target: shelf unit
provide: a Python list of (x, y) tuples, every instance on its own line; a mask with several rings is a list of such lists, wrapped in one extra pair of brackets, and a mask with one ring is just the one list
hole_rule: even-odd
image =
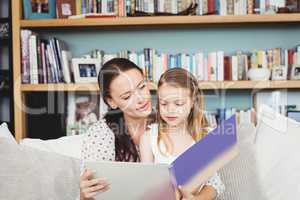
[[(240, 26), (245, 26), (259, 24), (271, 23), (275, 24), (280, 23), (300, 23), (300, 14), (257, 15), (237, 16), (173, 16), (151, 17), (133, 17), (129, 18), (119, 17), (114, 18), (82, 19), (60, 19), (24, 20), (21, 18), (21, 1), (12, 1), (12, 9), (19, 12), (15, 12), (13, 16), (13, 42), (14, 80), (15, 84), (14, 88), (15, 100), (15, 127), (16, 139), (19, 140), (26, 136), (26, 131), (25, 122), (26, 118), (21, 106), (25, 101), (25, 94), (29, 92), (54, 91), (99, 91), (98, 84), (40, 84), (36, 85), (30, 84), (26, 85), (22, 85), (20, 80), (21, 72), (21, 63), (20, 36), (20, 30), (24, 28), (33, 29), (66, 29), (64, 28), (75, 29), (79, 27), (111, 28), (134, 27), (151, 27), (155, 26), (160, 28), (171, 27), (191, 26), (196, 27), (207, 26), (215, 26), (231, 24), (236, 24)], [(222, 89), (274, 89), (287, 88), (300, 89), (300, 81), (225, 81), (221, 82), (215, 81), (199, 81), (200, 87), (205, 90)], [(150, 90), (156, 90), (156, 84), (154, 83), (149, 83)]]

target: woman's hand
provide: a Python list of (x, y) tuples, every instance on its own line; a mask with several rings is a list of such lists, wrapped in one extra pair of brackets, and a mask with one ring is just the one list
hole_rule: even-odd
[(88, 200), (93, 199), (93, 197), (99, 193), (102, 193), (108, 190), (110, 185), (107, 181), (107, 180), (103, 178), (93, 179), (93, 172), (89, 170), (86, 170), (82, 175), (80, 178), (80, 200)]

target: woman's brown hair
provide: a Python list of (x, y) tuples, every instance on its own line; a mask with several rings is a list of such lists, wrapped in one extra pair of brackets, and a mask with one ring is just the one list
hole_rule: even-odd
[(123, 72), (133, 69), (138, 70), (142, 75), (143, 72), (138, 66), (129, 60), (124, 58), (114, 58), (104, 64), (101, 69), (98, 76), (98, 82), (100, 89), (100, 93), (105, 103), (108, 105), (109, 109), (108, 113), (104, 117), (105, 121), (109, 127), (113, 132), (115, 136), (115, 143), (116, 161), (131, 161), (136, 162), (140, 160), (139, 155), (130, 135), (129, 135), (127, 127), (125, 123), (123, 112), (119, 109), (112, 110), (107, 102), (107, 98), (111, 98), (110, 93), (110, 88), (111, 82)]
[[(187, 70), (180, 68), (173, 68), (166, 71), (160, 78), (158, 84), (158, 88), (164, 84), (167, 84), (179, 88), (184, 88), (189, 90), (193, 104), (192, 108), (189, 114), (188, 119), (187, 129), (195, 141), (197, 141), (204, 137), (207, 133), (208, 124), (204, 114), (204, 96), (202, 90), (199, 88), (197, 79), (189, 72)], [(158, 142), (159, 145), (162, 139), (166, 147), (166, 151), (161, 153), (170, 153), (172, 150), (172, 143), (169, 138), (167, 133), (165, 134), (166, 127), (166, 123), (160, 116), (160, 108), (158, 102), (157, 106), (158, 110), (157, 117), (159, 125)]]

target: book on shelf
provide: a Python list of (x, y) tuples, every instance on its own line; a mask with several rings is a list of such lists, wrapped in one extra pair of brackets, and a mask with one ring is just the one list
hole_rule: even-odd
[[(161, 199), (168, 200), (175, 200), (175, 189), (179, 186), (192, 193), (200, 190), (205, 182), (214, 174), (238, 155), (237, 139), (236, 134), (236, 123), (235, 114), (211, 131), (204, 137), (180, 155), (170, 164), (144, 163), (117, 162), (101, 161), (87, 161), (84, 163), (87, 168), (95, 171), (95, 178), (100, 177), (106, 177), (114, 187), (95, 198), (111, 200), (120, 199), (120, 193), (123, 200), (133, 200), (146, 199), (157, 200)], [(122, 192), (126, 187), (126, 193)], [(146, 173), (148, 178), (144, 178)], [(130, 183), (127, 182), (130, 178)]]
[(53, 83), (71, 83), (72, 79), (72, 75), (71, 60), (72, 57), (67, 45), (65, 42), (54, 37), (49, 39), (42, 39), (40, 35), (29, 30), (21, 30), (21, 63), (22, 83), (26, 84)]

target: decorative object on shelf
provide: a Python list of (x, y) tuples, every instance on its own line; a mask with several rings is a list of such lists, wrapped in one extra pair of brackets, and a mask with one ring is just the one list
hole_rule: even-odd
[(23, 0), (24, 16), (25, 19), (40, 19), (55, 18), (56, 16), (56, 0)]
[(72, 60), (72, 64), (74, 76), (74, 79), (75, 83), (96, 83), (97, 81), (97, 77), (101, 67), (101, 63), (99, 59), (85, 58), (73, 58)]
[(293, 65), (292, 68), (291, 76), (291, 80), (300, 80), (300, 65)]
[(250, 80), (257, 81), (264, 81), (269, 80), (271, 72), (270, 71), (268, 68), (252, 68), (247, 72), (247, 76)]
[(78, 135), (83, 134), (87, 130), (90, 125), (96, 122), (99, 118), (100, 109), (99, 102), (99, 95), (96, 93), (79, 93), (72, 92), (68, 93), (68, 112), (66, 121), (67, 125), (67, 134), (65, 135)]
[(8, 37), (9, 29), (9, 23), (3, 23), (1, 24), (0, 25), (0, 38), (7, 38)]
[(59, 18), (68, 18), (69, 16), (76, 15), (76, 4), (75, 0), (57, 0), (56, 4), (57, 16)]
[(287, 80), (287, 67), (283, 65), (279, 65), (277, 66), (273, 66), (272, 69), (272, 80)]
[(0, 70), (0, 90), (2, 90), (6, 88), (6, 89), (9, 88), (9, 77), (8, 79), (9, 75), (9, 71), (7, 70)]

